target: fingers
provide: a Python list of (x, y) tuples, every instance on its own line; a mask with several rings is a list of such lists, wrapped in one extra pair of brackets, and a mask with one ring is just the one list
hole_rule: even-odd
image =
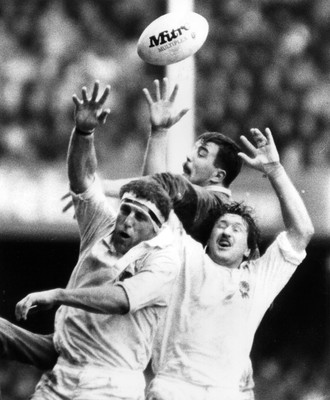
[(148, 89), (144, 88), (143, 92), (149, 105), (152, 105), (154, 102), (167, 101), (167, 100), (173, 103), (175, 101), (178, 91), (179, 87), (177, 83), (175, 86), (169, 98), (168, 96), (169, 88), (169, 82), (168, 78), (164, 77), (162, 81), (162, 85), (161, 87), (160, 82), (158, 79), (154, 80), (155, 92), (155, 101), (153, 99)]
[(108, 94), (109, 96), (111, 86), (109, 85), (107, 85), (98, 103), (103, 106), (108, 97)]
[(94, 84), (94, 86), (91, 99), (92, 102), (96, 102), (97, 96), (98, 96), (99, 86), (100, 83), (97, 79)]
[(70, 197), (71, 195), (71, 193), (69, 192), (65, 194), (61, 197), (61, 200), (64, 200)]
[(176, 98), (178, 91), (179, 87), (177, 83), (174, 87), (173, 91), (169, 99), (170, 102), (174, 102)]
[(180, 111), (179, 115), (179, 119), (180, 119), (191, 109), (186, 108), (188, 109), (182, 109), (184, 110)]
[(255, 146), (258, 148), (265, 146), (267, 143), (267, 139), (258, 128), (252, 128), (250, 131), (252, 135)]
[(110, 113), (110, 109), (105, 109), (107, 110), (103, 110), (100, 115), (99, 114), (98, 121), (101, 123), (99, 124), (103, 124), (105, 123), (107, 118)]
[(87, 88), (84, 86), (82, 89), (82, 96), (83, 102), (88, 102), (87, 92)]
[(71, 201), (69, 202), (63, 207), (62, 212), (64, 213), (68, 210), (73, 206), (73, 202)]
[(240, 136), (240, 139), (244, 146), (253, 154), (255, 154), (256, 150), (255, 146), (244, 136)]
[(275, 143), (270, 129), (268, 128), (266, 128), (265, 131), (265, 135), (269, 144), (274, 144), (275, 146)]
[(162, 90), (161, 94), (161, 98), (164, 100), (166, 100), (168, 96), (168, 78), (164, 77), (166, 78), (163, 78)]
[(78, 98), (76, 94), (75, 93), (72, 97), (73, 101), (74, 102), (76, 107), (80, 106), (81, 104), (82, 106), (82, 103)]
[(21, 320), (22, 319), (26, 320), (29, 311), (32, 307), (35, 308), (36, 306), (37, 305), (33, 305), (32, 300), (30, 295), (28, 295), (19, 302), (17, 304), (15, 310), (15, 315), (17, 320)]
[(248, 156), (244, 153), (243, 152), (239, 152), (238, 155), (243, 161), (249, 165), (253, 163), (253, 159)]
[(144, 88), (143, 91), (144, 94), (149, 105), (152, 105), (153, 101), (153, 100), (150, 94), (148, 89)]
[(72, 97), (72, 98), (74, 102), (77, 107), (82, 105), (85, 103), (97, 103), (101, 106), (103, 106), (107, 99), (110, 92), (111, 86), (107, 85), (100, 99), (97, 102), (97, 98), (99, 91), (99, 87), (100, 83), (97, 79), (94, 84), (92, 95), (90, 100), (88, 99), (86, 86), (85, 85), (82, 89), (82, 102), (75, 93)]
[(160, 101), (161, 97), (160, 92), (160, 87), (159, 80), (155, 79), (157, 80), (154, 80), (155, 90), (156, 100), (157, 102)]

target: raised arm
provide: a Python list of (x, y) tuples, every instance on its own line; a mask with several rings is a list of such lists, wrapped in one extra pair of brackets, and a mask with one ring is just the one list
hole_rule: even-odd
[[(77, 128), (73, 131), (70, 143), (68, 159), (70, 184), (73, 190), (78, 193), (83, 192), (94, 178), (97, 162), (95, 154), (93, 133), (96, 127), (104, 122), (110, 110), (106, 110), (102, 111), (102, 107), (108, 95), (110, 87), (106, 88), (104, 93), (99, 101), (96, 100), (100, 83), (96, 82), (94, 88), (93, 94), (90, 100), (87, 99), (86, 88), (82, 88), (82, 93), (83, 101), (79, 101), (76, 95), (72, 96), (76, 107), (75, 119)], [(167, 147), (167, 137), (169, 128), (176, 123), (187, 113), (188, 109), (184, 109), (178, 112), (175, 109), (175, 101), (179, 87), (176, 84), (170, 96), (168, 86), (168, 79), (164, 77), (161, 88), (159, 80), (154, 80), (155, 92), (155, 99), (154, 101), (148, 89), (143, 89), (147, 101), (149, 106), (151, 130), (146, 149), (142, 170), (144, 176), (160, 172), (165, 172), (167, 169), (166, 159)], [(110, 197), (119, 197), (119, 191), (122, 185), (135, 178), (115, 180), (103, 180), (104, 193)], [(63, 208), (63, 212), (67, 211), (72, 205), (71, 201)], [(62, 199), (65, 200), (69, 195), (65, 195)]]
[(151, 130), (148, 140), (142, 171), (142, 175), (151, 175), (155, 173), (163, 172), (167, 171), (167, 162), (166, 158), (167, 150), (167, 146), (168, 130), (176, 123), (187, 113), (188, 109), (184, 109), (178, 112), (175, 109), (175, 101), (179, 87), (176, 84), (171, 94), (169, 96), (168, 79), (164, 77), (161, 88), (159, 80), (154, 80), (155, 92), (155, 101), (152, 97), (148, 89), (143, 89), (147, 102), (149, 106)]
[(250, 157), (242, 152), (238, 154), (250, 167), (262, 172), (268, 177), (280, 203), (283, 220), (288, 234), (288, 238), (293, 248), (299, 251), (305, 249), (311, 238), (314, 232), (314, 228), (307, 210), (301, 197), (281, 164), (278, 152), (271, 133), (270, 129), (266, 128), (264, 135), (259, 129), (251, 129), (251, 133), (253, 138), (253, 144), (245, 137), (241, 135), (241, 140), (253, 157)]
[(68, 173), (71, 189), (76, 193), (81, 193), (85, 191), (93, 181), (97, 166), (97, 161), (94, 144), (94, 131), (99, 125), (104, 124), (109, 113), (110, 109), (103, 110), (103, 106), (109, 94), (110, 86), (108, 85), (99, 100), (97, 100), (99, 89), (99, 82), (95, 81), (92, 97), (88, 100), (86, 87), (82, 87), (82, 100), (79, 100), (77, 96), (73, 94), (73, 99), (75, 106), (75, 127), (72, 133), (69, 146), (67, 162), (68, 162)]

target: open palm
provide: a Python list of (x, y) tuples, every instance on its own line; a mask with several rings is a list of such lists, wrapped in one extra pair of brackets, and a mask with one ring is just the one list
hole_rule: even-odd
[(76, 127), (80, 130), (84, 132), (91, 132), (98, 126), (105, 123), (106, 119), (110, 112), (110, 109), (103, 110), (104, 103), (108, 97), (110, 91), (110, 87), (108, 84), (99, 100), (97, 100), (99, 89), (99, 82), (95, 81), (94, 87), (92, 95), (89, 100), (87, 96), (87, 91), (86, 87), (82, 87), (82, 100), (79, 100), (77, 96), (73, 94), (73, 100), (75, 104), (75, 119)]

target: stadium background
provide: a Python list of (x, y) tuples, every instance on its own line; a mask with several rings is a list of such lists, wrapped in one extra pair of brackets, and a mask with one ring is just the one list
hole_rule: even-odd
[[(13, 309), (17, 301), (31, 291), (64, 286), (77, 258), (78, 238), (75, 223), (70, 212), (63, 214), (61, 197), (68, 190), (65, 161), (69, 135), (72, 128), (72, 94), (97, 79), (112, 86), (110, 105), (112, 111), (106, 126), (100, 130), (97, 146), (101, 175), (116, 178), (135, 176), (140, 171), (148, 133), (148, 113), (141, 89), (164, 75), (163, 68), (145, 65), (136, 55), (137, 38), (148, 23), (166, 11), (166, 2), (162, 0), (31, 0), (24, 2), (17, 0), (1, 0), (0, 5), (0, 240), (0, 315), (14, 321)], [(326, 397), (329, 390), (329, 308), (330, 260), (329, 242), (330, 230), (330, 145), (330, 1), (323, 0), (195, 0), (195, 10), (209, 20), (210, 30), (208, 39), (196, 56), (196, 100), (195, 115), (196, 135), (208, 129), (220, 131), (236, 139), (252, 127), (271, 127), (280, 152), (282, 161), (306, 202), (316, 227), (316, 233), (304, 262), (270, 309), (257, 332), (252, 355), (255, 370), (256, 400), (270, 399), (314, 400)], [(255, 206), (264, 232), (263, 249), (281, 226), (278, 208), (267, 181), (245, 169), (233, 188), (235, 199), (246, 199)], [(39, 370), (0, 360), (0, 380), (4, 400), (20, 400), (28, 397), (40, 375)], [(54, 313), (37, 313), (21, 325), (36, 332), (51, 332)]]

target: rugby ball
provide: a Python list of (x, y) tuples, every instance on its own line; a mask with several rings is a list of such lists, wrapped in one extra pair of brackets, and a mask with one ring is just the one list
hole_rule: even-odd
[(187, 13), (168, 13), (161, 16), (148, 25), (139, 38), (137, 48), (137, 52), (141, 59), (148, 63), (156, 65), (169, 65), (183, 60), (193, 55), (201, 48), (207, 37), (209, 29), (207, 20), (202, 16), (193, 12)]

